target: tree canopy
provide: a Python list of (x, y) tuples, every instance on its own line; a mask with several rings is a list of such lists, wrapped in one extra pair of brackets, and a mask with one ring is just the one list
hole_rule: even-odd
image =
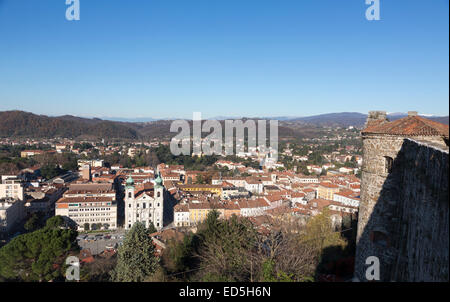
[(121, 282), (140, 282), (145, 280), (152, 275), (153, 275), (158, 267), (158, 261), (159, 261), (155, 255), (155, 248), (149, 231), (142, 223), (138, 222), (126, 233), (123, 245), (118, 250), (118, 255), (116, 268), (111, 272), (111, 280)]
[(16, 281), (46, 281), (58, 279), (64, 276), (65, 259), (72, 250), (74, 252), (78, 250), (78, 245), (76, 241), (77, 232), (69, 228), (65, 228), (63, 219), (58, 215), (47, 220), (46, 226), (33, 232), (17, 236), (0, 249), (0, 276), (7, 280)]

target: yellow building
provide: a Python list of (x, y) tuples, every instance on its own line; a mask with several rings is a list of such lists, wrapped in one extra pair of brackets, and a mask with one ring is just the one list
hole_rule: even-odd
[(209, 212), (213, 210), (211, 207), (210, 203), (193, 203), (189, 204), (189, 209), (190, 221), (191, 225), (195, 225), (202, 222), (206, 219)]
[(221, 198), (222, 192), (222, 186), (220, 185), (199, 184), (188, 184), (186, 185), (181, 185), (179, 186), (180, 190), (190, 192), (201, 192), (201, 191), (205, 192), (210, 192), (217, 195)]
[(335, 193), (339, 192), (339, 186), (332, 183), (325, 182), (321, 182), (318, 187), (318, 198), (320, 198), (329, 200), (333, 200), (334, 194)]

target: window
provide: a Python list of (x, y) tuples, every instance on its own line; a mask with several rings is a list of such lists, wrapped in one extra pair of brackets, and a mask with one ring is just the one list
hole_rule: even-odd
[(144, 210), (146, 207), (146, 203), (144, 201), (143, 206)]
[(128, 198), (131, 198), (131, 192), (128, 193)]
[(157, 192), (157, 197), (160, 197), (160, 192)]
[(385, 158), (385, 173), (390, 173), (392, 172), (393, 160), (391, 157), (387, 156), (383, 157)]

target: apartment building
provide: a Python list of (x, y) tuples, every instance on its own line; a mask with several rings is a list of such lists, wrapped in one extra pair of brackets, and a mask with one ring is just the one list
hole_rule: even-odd
[(326, 182), (321, 182), (318, 187), (317, 192), (318, 199), (319, 198), (330, 200), (333, 200), (334, 193), (337, 193), (339, 190), (340, 189), (338, 185), (332, 183)]
[(6, 233), (10, 232), (13, 227), (17, 225), (18, 222), (22, 221), (25, 217), (26, 213), (23, 200), (14, 199), (10, 198), (0, 198), (0, 233)]
[(24, 198), (24, 194), (22, 182), (20, 179), (16, 178), (7, 178), (1, 181), (3, 182), (0, 185), (0, 199), (4, 198), (8, 199), (19, 200), (23, 200)]
[(59, 215), (65, 217), (71, 222), (75, 223), (79, 230), (84, 230), (85, 224), (88, 223), (91, 230), (95, 225), (99, 229), (117, 229), (117, 210), (116, 193), (111, 183), (84, 183), (82, 184), (71, 184), (68, 190), (63, 195), (63, 197), (56, 202), (55, 211), (55, 215)]
[(190, 213), (188, 204), (180, 203), (174, 206), (174, 225), (178, 227), (185, 226), (189, 226), (190, 224)]
[(189, 206), (189, 214), (190, 222), (193, 226), (202, 222), (206, 219), (208, 214), (213, 210), (210, 203), (208, 202), (202, 202), (200, 203), (190, 203)]

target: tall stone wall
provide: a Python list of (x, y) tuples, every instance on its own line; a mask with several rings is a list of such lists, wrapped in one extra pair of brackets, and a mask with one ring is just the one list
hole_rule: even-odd
[[(364, 281), (367, 267), (365, 263), (368, 256), (377, 256), (380, 261), (380, 276), (382, 281), (448, 281), (449, 249), (449, 238), (448, 163), (448, 149), (442, 149), (442, 144), (435, 148), (437, 138), (431, 143), (421, 143), (417, 141), (400, 137), (399, 136), (363, 136), (364, 159), (361, 188), (361, 201), (359, 210), (355, 275), (359, 280)], [(391, 172), (386, 172), (384, 155), (394, 159)]]

